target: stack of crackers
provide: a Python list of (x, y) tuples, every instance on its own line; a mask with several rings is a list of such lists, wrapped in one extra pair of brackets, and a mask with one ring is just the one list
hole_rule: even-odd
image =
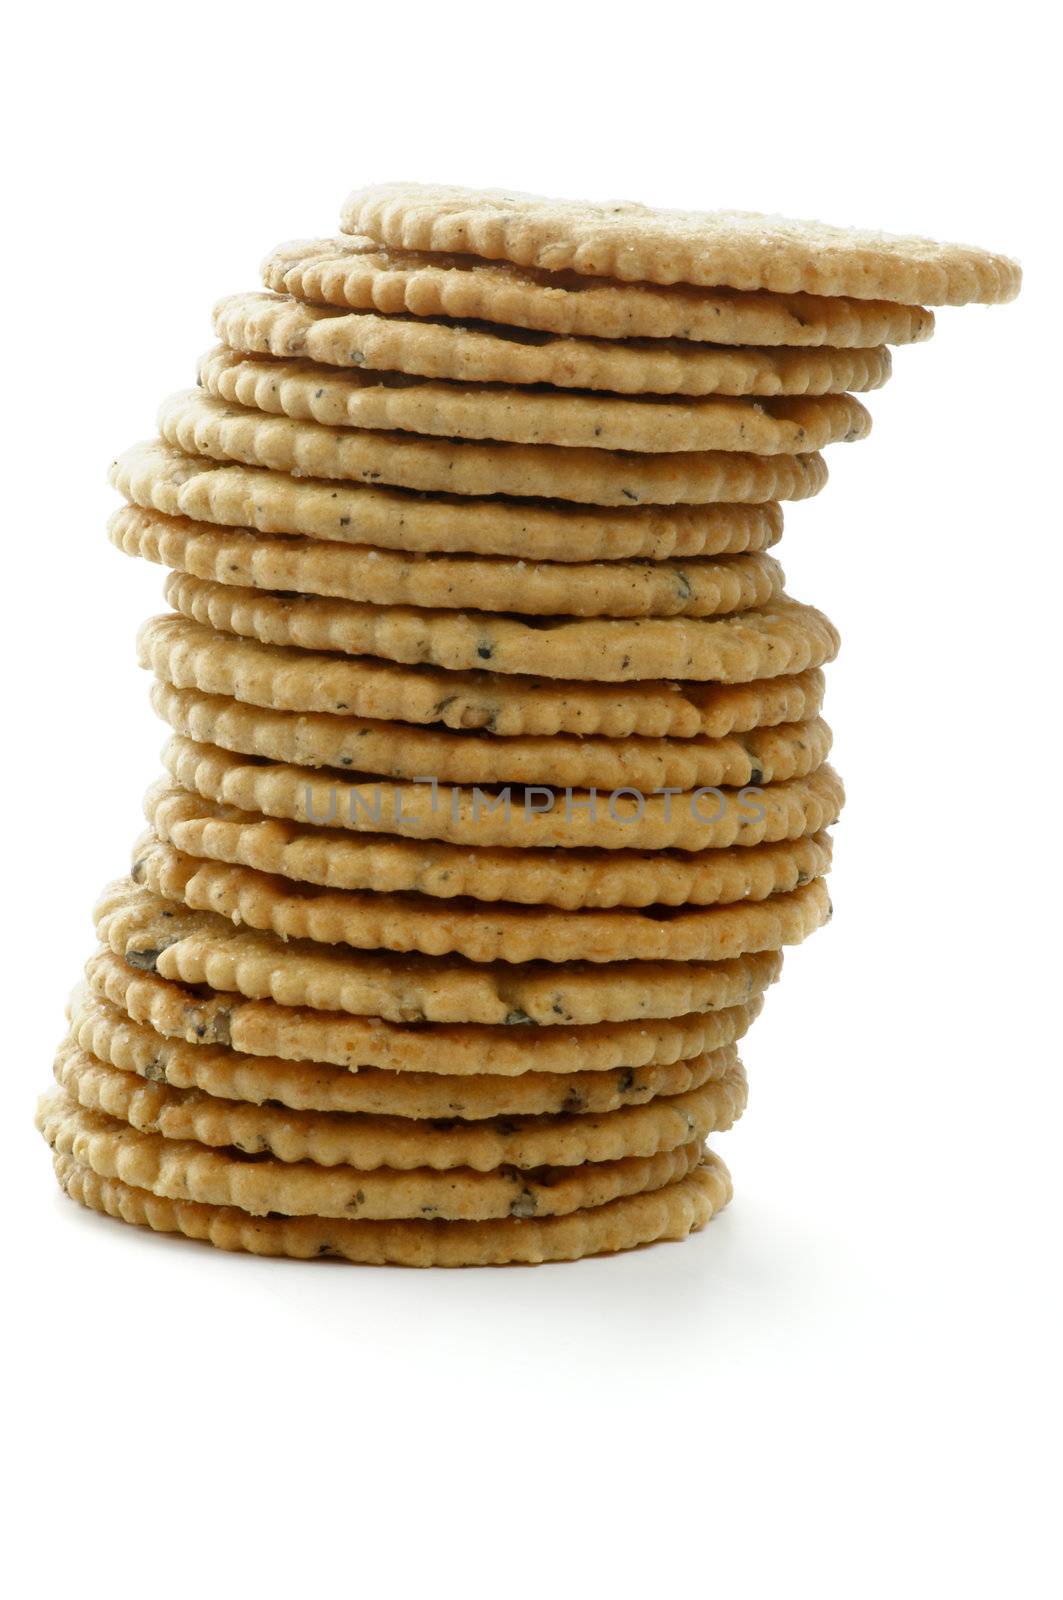
[(168, 568), (165, 613), (139, 635), (155, 708), (172, 731), (129, 876), (109, 887), (95, 911), (99, 948), (89, 960), (40, 1117), (63, 1187), (87, 1207), (253, 1253), (429, 1265), (558, 1260), (687, 1235), (727, 1202), (731, 1180), (704, 1142), (742, 1114), (748, 1088), (738, 1048), (781, 969), (782, 952), (828, 920), (829, 829), (843, 800), (820, 707), (838, 636), (826, 616), (786, 592), (777, 552), (785, 502), (817, 495), (827, 480), (822, 450), (868, 433), (863, 395), (890, 377), (890, 347), (930, 336), (933, 303), (1008, 300), (1019, 288), (1015, 264), (976, 250), (733, 213), (686, 214), (404, 185), (355, 192), (343, 208), (341, 237), (279, 246), (264, 261), (265, 290), (222, 299), (197, 386), (162, 405), (158, 436), (115, 462), (114, 544)]

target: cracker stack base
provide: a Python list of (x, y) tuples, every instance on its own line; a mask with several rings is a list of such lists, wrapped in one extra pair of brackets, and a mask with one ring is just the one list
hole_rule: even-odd
[(108, 887), (95, 910), (97, 937), (38, 1118), (63, 1188), (81, 1204), (123, 1220), (252, 1253), (426, 1266), (558, 1261), (688, 1235), (731, 1198), (729, 1172), (704, 1140), (729, 1128), (747, 1104), (740, 1046), (781, 969), (783, 951), (827, 922), (831, 827), (844, 800), (820, 708), (836, 630), (817, 610), (787, 595), (777, 553), (786, 501), (817, 495), (827, 481), (822, 449), (867, 434), (863, 394), (890, 377), (890, 347), (930, 336), (933, 304), (1010, 298), (1019, 288), (1014, 263), (975, 250), (728, 214), (668, 213), (401, 185), (352, 194), (337, 238), (281, 245), (264, 262), (265, 291), (221, 300), (197, 387), (163, 403), (156, 437), (118, 458), (111, 479), (124, 498), (109, 527), (118, 548), (167, 567), (167, 613), (144, 624), (138, 650), (169, 738), (128, 876)]

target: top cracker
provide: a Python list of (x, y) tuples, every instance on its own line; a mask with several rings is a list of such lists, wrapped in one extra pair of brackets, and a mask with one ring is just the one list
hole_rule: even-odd
[(1016, 297), (1021, 283), (1021, 269), (1010, 259), (971, 247), (736, 211), (692, 212), (653, 209), (634, 202), (567, 201), (509, 192), (402, 183), (372, 186), (350, 194), (342, 210), (343, 231), (363, 234), (397, 249), (468, 254), (551, 271), (571, 271), (629, 282), (647, 282), (888, 300), (912, 305), (1004, 302)]

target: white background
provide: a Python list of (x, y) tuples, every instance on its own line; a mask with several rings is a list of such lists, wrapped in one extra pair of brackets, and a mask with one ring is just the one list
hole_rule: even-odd
[[(1051, 154), (1057, 96), (1040, 7), (920, 7), (506, 6), (486, 6), (93, 5), (21, 12), (7, 34), (4, 350), (5, 917), (3, 1135), (14, 1532), (0, 1560), (31, 1565), (17, 1592), (128, 1596), (304, 1592), (657, 1595), (708, 1589), (724, 1596), (1052, 1593), (1047, 1520), (1056, 1503), (1059, 1172), (1059, 239)], [(403, 177), (708, 207), (740, 206), (970, 240), (1020, 256), (1028, 271), (1023, 297), (1011, 307), (942, 311), (932, 344), (899, 351), (868, 443), (834, 448), (826, 493), (789, 511), (782, 553), (792, 592), (827, 609), (845, 637), (826, 705), (850, 799), (836, 839), (835, 924), (794, 955), (745, 1051), (753, 1088), (748, 1118), (719, 1144), (737, 1180), (734, 1207), (689, 1244), (552, 1269), (427, 1274), (262, 1262), (217, 1254), (90, 1217), (59, 1197), (30, 1117), (62, 1028), (62, 1003), (92, 945), (89, 910), (102, 883), (124, 871), (161, 740), (132, 651), (138, 621), (160, 606), (161, 574), (105, 543), (107, 460), (151, 429), (157, 401), (191, 381), (216, 296), (256, 285), (259, 257), (281, 238), (330, 232), (349, 187)]]

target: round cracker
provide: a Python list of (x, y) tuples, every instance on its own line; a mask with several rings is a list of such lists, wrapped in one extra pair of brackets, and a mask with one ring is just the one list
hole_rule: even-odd
[(542, 1028), (677, 1017), (712, 1008), (720, 983), (715, 963), (800, 942), (828, 920), (831, 908), (822, 879), (755, 905), (719, 907), (704, 911), (704, 941), (711, 954), (698, 961), (637, 960), (474, 964), (458, 956), (431, 957), (358, 950), (305, 937), (291, 939), (239, 925), (215, 913), (194, 911), (125, 879), (108, 886), (94, 908), (98, 938), (130, 966), (181, 982), (289, 1007), (350, 1014), (395, 1023), (477, 1023), (492, 1026), (532, 1025)]
[[(326, 1064), (243, 1054), (230, 1048), (164, 1037), (151, 1026), (131, 1020), (121, 1008), (80, 985), (68, 1006), (72, 1041), (81, 1050), (129, 1075), (182, 1090), (196, 1090), (214, 1098), (288, 1110), (338, 1113), (367, 1118), (389, 1134), (389, 1165), (405, 1165), (410, 1121), (443, 1123), (427, 1130), (429, 1135), (457, 1134), (454, 1145), (446, 1138), (433, 1147), (433, 1162), (452, 1148), (463, 1152), (466, 1164), (475, 1166), (501, 1149), (497, 1139), (509, 1136), (511, 1118), (535, 1119), (600, 1115), (645, 1104), (657, 1097), (678, 1096), (734, 1074), (739, 1064), (736, 1043), (727, 1043), (693, 1058), (601, 1070), (558, 1073), (529, 1071), (517, 1076), (398, 1072), (366, 1067), (356, 1072)], [(754, 996), (732, 1023), (734, 1032), (748, 1027), (762, 1008), (762, 996)], [(475, 1137), (476, 1122), (490, 1123), (486, 1145)]]
[(383, 484), (409, 491), (477, 498), (494, 494), (611, 507), (772, 501), (806, 497), (812, 484), (821, 480), (817, 443), (860, 440), (870, 431), (870, 417), (859, 401), (846, 395), (815, 399), (765, 401), (755, 427), (751, 417), (744, 425), (759, 453), (738, 443), (738, 423), (731, 449), (658, 455), (446, 440), (328, 428), (320, 423), (244, 408), (195, 389), (173, 393), (160, 406), (156, 423), (163, 439), (186, 453), (320, 479)]
[[(417, 895), (357, 895), (345, 890), (318, 889), (252, 868), (224, 864), (185, 855), (149, 832), (133, 847), (133, 881), (160, 896), (194, 910), (214, 912), (242, 926), (277, 934), (283, 938), (431, 956), (458, 955), (477, 963), (664, 961), (698, 961), (717, 958), (719, 933), (716, 907), (687, 907), (674, 914), (661, 907), (643, 910), (569, 911), (508, 904), (487, 911), (481, 903), (440, 903)], [(776, 894), (786, 894), (830, 870), (830, 849), (824, 835), (817, 835), (787, 847), (808, 861)]]
[(376, 779), (360, 783), (278, 763), (266, 765), (175, 735), (163, 750), (164, 765), (179, 785), (210, 800), (266, 816), (363, 832), (442, 840), (461, 845), (527, 848), (666, 849), (702, 850), (796, 838), (821, 829), (837, 816), (845, 797), (839, 777), (826, 762), (806, 778), (745, 790), (696, 790), (678, 795), (615, 790), (607, 795), (537, 786), (513, 794), (511, 785), (496, 791), (445, 785), (428, 776), (422, 784)]
[(764, 552), (679, 563), (605, 562), (569, 565), (467, 555), (455, 556), (429, 552), (407, 553), (289, 538), (271, 538), (245, 530), (227, 530), (127, 505), (110, 517), (107, 530), (112, 543), (128, 555), (143, 558), (206, 581), (298, 595), (341, 599), (373, 609), (382, 605), (432, 609), (556, 616), (618, 617), (731, 614), (774, 604), (782, 595), (784, 578), (778, 562)]
[(471, 257), (390, 250), (365, 237), (348, 237), (290, 241), (275, 248), (263, 261), (262, 276), (267, 289), (311, 302), (362, 311), (479, 321), (610, 340), (641, 338), (690, 340), (729, 345), (857, 348), (905, 344), (931, 337), (934, 314), (920, 307), (841, 297), (636, 284), (630, 285), (573, 273), (549, 272)]
[(84, 1162), (102, 1177), (115, 1178), (167, 1198), (235, 1206), (253, 1216), (283, 1215), (388, 1220), (423, 1218), (476, 1221), (502, 1217), (552, 1216), (609, 1203), (620, 1196), (655, 1189), (690, 1173), (700, 1162), (702, 1146), (699, 1140), (656, 1155), (537, 1171), (502, 1168), (484, 1174), (470, 1169), (394, 1171), (386, 1168), (364, 1171), (349, 1166), (324, 1167), (308, 1162), (286, 1163), (146, 1133), (103, 1113), (82, 1108), (63, 1090), (42, 1098), (36, 1125), (56, 1152)]
[(931, 305), (1002, 302), (1016, 297), (1022, 274), (1014, 260), (970, 246), (737, 211), (700, 212), (654, 209), (633, 202), (562, 200), (511, 192), (404, 183), (378, 185), (352, 192), (343, 208), (341, 225), (345, 233), (364, 235), (394, 248), (473, 255), (551, 271), (571, 271), (628, 282), (677, 283), (790, 293), (800, 292)]
[[(537, 622), (486, 613), (436, 612), (367, 606), (350, 601), (238, 589), (177, 572), (165, 581), (165, 598), (179, 613), (221, 634), (233, 634), (286, 650), (284, 676), (305, 681), (324, 664), (300, 651), (399, 659), (409, 670), (356, 661), (331, 663), (325, 677), (345, 684), (333, 707), (393, 721), (444, 720), (449, 726), (486, 727), (492, 732), (607, 731), (601, 722), (648, 733), (642, 714), (659, 723), (655, 731), (672, 731), (673, 717), (687, 718), (677, 703), (696, 683), (738, 684), (804, 673), (834, 659), (840, 643), (837, 631), (824, 614), (783, 594), (772, 606), (719, 618), (547, 618)], [(592, 692), (591, 684), (623, 683), (623, 692)], [(427, 718), (404, 706), (432, 708)], [(226, 650), (218, 639), (219, 659)]]
[(226, 1046), (247, 1057), (344, 1068), (356, 1076), (375, 1070), (377, 1078), (363, 1079), (369, 1093), (391, 1084), (399, 1097), (408, 1081), (419, 1096), (426, 1081), (437, 1078), (449, 1109), (442, 1114), (469, 1115), (456, 1107), (452, 1088), (456, 1081), (473, 1080), (469, 1095), (482, 1095), (486, 1081), (534, 1079), (537, 1094), (546, 1082), (555, 1080), (561, 1108), (578, 1109), (568, 1100), (573, 1074), (623, 1073), (693, 1061), (734, 1042), (749, 1029), (763, 991), (779, 978), (782, 956), (776, 951), (717, 964), (714, 1011), (692, 1013), (683, 1018), (542, 1029), (529, 1025), (498, 1028), (473, 1024), (408, 1026), (245, 999), (238, 995), (196, 991), (150, 972), (138, 971), (108, 949), (102, 949), (85, 964), (89, 990), (165, 1039), (200, 1046)]
[(266, 818), (214, 803), (160, 780), (145, 796), (145, 811), (158, 836), (186, 855), (363, 896), (363, 913), (382, 947), (397, 936), (386, 915), (369, 920), (371, 911), (397, 906), (412, 914), (424, 895), (447, 906), (428, 906), (404, 931), (424, 953), (442, 953), (434, 946), (440, 937), (461, 938), (461, 952), (471, 956), (470, 938), (501, 941), (511, 922), (507, 906), (496, 917), (486, 906), (502, 901), (524, 908), (558, 908), (562, 915), (541, 925), (553, 948), (574, 911), (634, 907), (727, 904), (789, 891), (830, 868), (830, 838), (822, 832), (767, 844), (699, 852), (575, 850), (466, 849), (444, 843), (354, 834)]
[(179, 735), (242, 755), (262, 757), (288, 764), (420, 781), (426, 773), (445, 783), (486, 785), (517, 784), (613, 791), (627, 786), (645, 793), (668, 787), (681, 792), (716, 786), (739, 788), (802, 778), (822, 765), (830, 753), (832, 733), (822, 718), (714, 740), (590, 739), (570, 736), (498, 738), (492, 734), (395, 724), (334, 714), (303, 714), (248, 706), (235, 699), (155, 682), (150, 696), (157, 715)]
[(61, 1154), (54, 1159), (57, 1179), (66, 1194), (87, 1208), (161, 1232), (179, 1233), (230, 1251), (297, 1258), (334, 1257), (361, 1264), (450, 1267), (572, 1260), (668, 1239), (681, 1239), (701, 1227), (731, 1199), (731, 1182), (725, 1166), (709, 1151), (700, 1165), (685, 1178), (657, 1190), (619, 1199), (595, 1210), (542, 1219), (509, 1218), (485, 1223), (330, 1221), (314, 1218), (252, 1218), (240, 1210), (164, 1199), (115, 1179), (102, 1178), (86, 1165)]
[(564, 1113), (549, 1117), (497, 1118), (465, 1123), (450, 1117), (439, 1123), (402, 1117), (293, 1110), (214, 1097), (196, 1089), (180, 1089), (121, 1070), (92, 1056), (69, 1037), (58, 1050), (53, 1069), (57, 1082), (82, 1108), (100, 1111), (143, 1132), (252, 1155), (267, 1154), (280, 1161), (352, 1166), (362, 1171), (466, 1168), (485, 1173), (506, 1166), (522, 1169), (649, 1157), (731, 1127), (743, 1112), (748, 1092), (744, 1070), (736, 1060), (723, 1074), (685, 1092), (602, 1114)]
[[(397, 427), (423, 433), (615, 449), (652, 450), (730, 448), (716, 441), (716, 430), (730, 408), (714, 404), (714, 397), (808, 396), (878, 388), (890, 375), (887, 349), (805, 351), (782, 348), (730, 347), (667, 339), (611, 341), (540, 334), (498, 325), (476, 327), (311, 307), (292, 297), (258, 293), (233, 295), (220, 301), (214, 311), (214, 329), (228, 352), (302, 362), (307, 388), (322, 385), (320, 420), (364, 427)], [(400, 387), (380, 385), (379, 374), (397, 374), (430, 380), (442, 392), (419, 405), (414, 391), (403, 401)], [(383, 391), (367, 406), (365, 382), (331, 383), (321, 367), (356, 369)], [(653, 400), (665, 396), (694, 402), (658, 415)], [(550, 386), (556, 391), (521, 397), (521, 386)], [(466, 395), (447, 394), (445, 385), (464, 387)], [(291, 367), (278, 381), (294, 377), (299, 369)], [(589, 392), (586, 398), (564, 394), (565, 390)], [(361, 420), (374, 412), (391, 420)], [(600, 432), (594, 433), (594, 415), (601, 416)], [(492, 385), (478, 395), (471, 385)]]
[[(737, 554), (770, 548), (782, 535), (782, 511), (776, 502), (665, 507), (627, 505), (618, 509), (542, 501), (514, 502), (497, 495), (486, 498), (414, 495), (397, 489), (295, 477), (283, 472), (191, 456), (160, 439), (137, 443), (111, 464), (111, 482), (130, 502), (171, 515), (266, 533), (295, 534), (352, 546), (504, 556), (537, 561), (574, 562), (628, 559), (652, 560)], [(791, 499), (819, 493), (828, 478), (823, 457), (811, 457)]]

